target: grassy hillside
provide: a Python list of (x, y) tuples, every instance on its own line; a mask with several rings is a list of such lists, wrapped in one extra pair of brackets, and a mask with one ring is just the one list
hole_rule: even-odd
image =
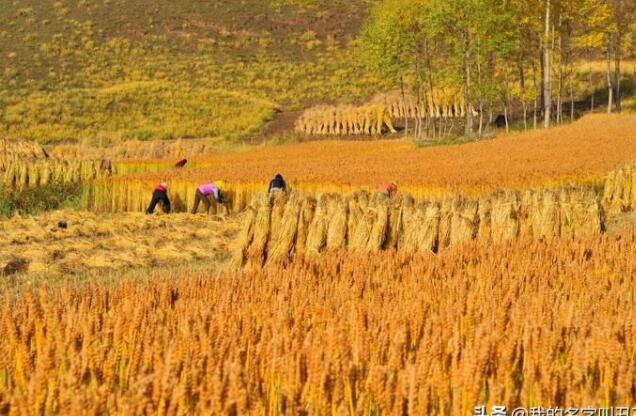
[[(377, 81), (365, 75), (351, 52), (354, 37), (368, 13), (370, 0), (320, 2), (312, 0), (172, 1), (129, 0), (73, 1), (15, 0), (0, 8), (0, 92), (0, 135), (11, 138), (26, 137), (46, 142), (77, 140), (98, 135), (110, 139), (133, 137), (146, 139), (155, 138), (201, 136), (242, 136), (260, 129), (272, 116), (274, 108), (297, 109), (309, 104), (345, 97), (353, 101), (365, 98), (377, 90)], [(87, 103), (94, 96), (129, 83), (137, 83), (139, 93), (126, 97), (126, 105), (115, 98), (110, 102)], [(161, 82), (184, 97), (172, 99), (171, 94), (156, 95), (143, 89), (147, 82)], [(120, 108), (143, 107), (141, 118), (132, 123), (120, 116)], [(189, 126), (189, 120), (203, 118), (215, 119), (213, 126)], [(87, 126), (74, 118), (80, 113), (93, 120), (96, 126)], [(50, 108), (50, 102), (58, 106), (42, 115), (41, 107)], [(194, 89), (197, 97), (191, 101), (188, 96)], [(104, 117), (110, 119), (105, 127), (99, 119)], [(165, 114), (176, 108), (179, 116)], [(242, 101), (226, 100), (227, 94)], [(206, 97), (204, 106), (199, 106), (201, 96)], [(142, 126), (155, 125), (156, 131)], [(110, 124), (125, 125), (115, 129)]]
[(8, 135), (45, 143), (65, 141), (98, 139), (100, 144), (129, 139), (172, 139), (178, 137), (224, 136), (230, 138), (235, 138), (258, 131), (263, 124), (271, 119), (274, 107), (270, 101), (255, 99), (243, 93), (182, 85), (163, 81), (136, 81), (100, 88), (69, 88), (51, 92), (33, 92), (26, 100), (14, 99), (7, 100), (4, 113), (5, 128)]

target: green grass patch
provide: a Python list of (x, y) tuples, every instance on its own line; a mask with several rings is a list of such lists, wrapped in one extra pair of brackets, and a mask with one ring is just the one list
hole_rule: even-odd
[(5, 107), (0, 116), (1, 134), (9, 138), (37, 140), (42, 143), (85, 141), (97, 140), (104, 145), (132, 139), (142, 140), (224, 136), (233, 139), (258, 132), (265, 123), (272, 119), (275, 109), (274, 104), (265, 100), (252, 98), (244, 94), (229, 91), (198, 88), (158, 81), (142, 82), (125, 83), (98, 89), (71, 89), (48, 93), (44, 92), (31, 94), (20, 100), (5, 100)]
[(31, 215), (40, 213), (45, 211), (59, 209), (79, 209), (82, 204), (83, 188), (78, 184), (66, 184), (54, 183), (45, 187), (33, 188), (27, 188), (23, 190), (13, 191), (0, 186), (0, 217), (7, 218), (16, 214), (25, 215)]

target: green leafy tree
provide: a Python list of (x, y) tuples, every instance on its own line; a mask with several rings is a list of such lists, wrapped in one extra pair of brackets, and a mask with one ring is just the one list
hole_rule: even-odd
[[(362, 55), (369, 68), (391, 85), (399, 85), (404, 98), (405, 90), (416, 90), (422, 79), (420, 70), (424, 60), (422, 53), (426, 48), (426, 31), (423, 23), (428, 4), (428, 0), (389, 0), (381, 3), (374, 8), (369, 22), (364, 28), (362, 34)], [(405, 134), (408, 134), (408, 119), (405, 114)]]

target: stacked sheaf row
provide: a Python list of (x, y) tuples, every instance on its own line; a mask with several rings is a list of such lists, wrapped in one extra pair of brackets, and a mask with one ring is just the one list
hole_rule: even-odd
[(34, 160), (20, 159), (12, 162), (7, 165), (4, 173), (3, 185), (10, 189), (22, 189), (28, 187), (32, 187), (45, 186), (52, 182), (69, 183), (76, 183), (92, 181), (92, 180), (109, 176), (113, 173), (109, 162), (101, 161), (66, 161), (50, 159), (42, 159)]
[[(147, 207), (154, 187), (162, 180), (161, 175), (152, 179), (148, 179), (142, 174), (119, 176), (122, 165), (117, 165), (117, 175), (94, 181), (87, 188), (86, 200), (87, 204), (86, 208), (91, 211), (112, 213), (121, 212), (143, 212)], [(221, 189), (224, 201), (222, 206), (212, 201), (211, 214), (225, 213), (230, 214), (236, 214), (244, 211), (253, 200), (266, 193), (267, 189), (267, 183), (239, 182), (225, 182)], [(199, 180), (185, 179), (172, 179), (168, 176), (168, 196), (171, 202), (173, 212), (188, 212), (192, 208), (197, 187), (205, 181), (214, 181), (219, 178), (210, 177)], [(328, 192), (343, 194), (360, 190), (361, 186), (312, 183), (287, 183), (290, 187), (309, 195), (316, 195)], [(421, 197), (418, 193), (415, 187), (412, 192)]]
[(428, 116), (435, 119), (440, 118), (447, 118), (464, 117), (466, 113), (466, 108), (464, 94), (459, 90), (451, 89), (453, 90), (433, 90), (433, 92), (423, 92), (419, 99), (415, 95), (407, 93), (403, 95), (400, 91), (378, 94), (372, 99), (371, 103), (385, 105), (388, 109), (390, 116), (395, 119), (400, 119), (406, 117), (412, 119), (419, 117), (424, 118)]
[[(87, 209), (97, 212), (143, 212), (147, 208), (153, 189), (157, 185), (157, 181), (129, 177), (125, 176), (119, 177), (114, 176), (93, 182), (87, 189)], [(221, 190), (225, 203), (221, 205), (212, 200), (210, 214), (223, 214), (236, 213), (245, 209), (254, 195), (264, 193), (266, 189), (264, 184), (245, 184), (227, 183)], [(183, 180), (168, 180), (168, 194), (173, 212), (187, 212), (191, 210), (194, 202), (196, 190), (200, 183)]]
[(467, 110), (463, 94), (458, 90), (435, 90), (430, 93), (425, 93), (419, 98), (411, 94), (403, 94), (398, 91), (376, 95), (369, 103), (360, 106), (342, 105), (336, 106), (320, 105), (308, 109), (296, 120), (295, 129), (299, 133), (311, 135), (379, 135), (388, 131), (394, 134), (393, 119), (408, 118), (412, 119), (430, 117), (435, 119), (464, 117)]
[(177, 160), (181, 158), (211, 154), (218, 150), (218, 146), (215, 142), (208, 139), (179, 139), (175, 140), (153, 140), (149, 141), (129, 140), (115, 145), (104, 147), (94, 147), (75, 144), (66, 144), (58, 145), (51, 149), (50, 153), (51, 157), (59, 159), (92, 159), (127, 160), (132, 159), (136, 160), (163, 159)]
[(605, 211), (608, 216), (616, 215), (625, 212), (636, 210), (636, 161), (610, 172), (605, 182), (603, 201), (603, 206)]
[(381, 104), (370, 104), (361, 106), (319, 106), (308, 109), (298, 118), (295, 124), (295, 130), (300, 133), (312, 135), (379, 135), (386, 131), (396, 132), (394, 128), (386, 106)]
[(0, 171), (6, 170), (8, 166), (18, 160), (31, 160), (44, 159), (48, 157), (48, 155), (40, 145), (34, 142), (19, 142), (8, 141), (0, 139)]
[(566, 188), (558, 190), (529, 190), (524, 192), (502, 191), (477, 200), (455, 197), (439, 202), (417, 202), (407, 194), (391, 200), (379, 193), (360, 192), (347, 196), (324, 194), (318, 199), (297, 194), (268, 196), (258, 199), (248, 208), (244, 218), (233, 263), (237, 266), (258, 267), (271, 263), (278, 264), (287, 262), (295, 255), (314, 255), (327, 251), (347, 250), (366, 253), (384, 250), (436, 251), (451, 246), (477, 240), (488, 243), (495, 243), (521, 238), (577, 237), (597, 234), (602, 231), (602, 211), (598, 196), (591, 190)]

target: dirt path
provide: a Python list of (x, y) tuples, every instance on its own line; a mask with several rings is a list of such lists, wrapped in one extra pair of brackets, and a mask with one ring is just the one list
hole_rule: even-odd
[(283, 111), (275, 114), (273, 120), (267, 124), (259, 134), (250, 137), (244, 140), (250, 144), (257, 144), (269, 140), (278, 136), (283, 136), (286, 134), (292, 134), (294, 131), (294, 124), (296, 120), (302, 113), (302, 111), (289, 112)]

